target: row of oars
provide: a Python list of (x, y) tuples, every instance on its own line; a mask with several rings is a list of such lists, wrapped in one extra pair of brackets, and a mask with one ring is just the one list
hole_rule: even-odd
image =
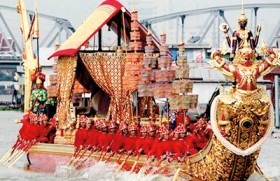
[[(78, 169), (89, 159), (96, 150), (96, 147), (85, 147), (87, 148), (82, 148), (77, 151), (76, 152), (72, 157), (68, 163), (67, 166), (69, 167), (73, 166), (77, 168)], [(107, 149), (106, 152), (102, 147), (100, 153), (98, 160), (100, 163), (105, 157), (107, 153)], [(84, 158), (85, 154), (89, 151), (88, 155)]]
[[(95, 148), (90, 148), (92, 149), (86, 148), (81, 148), (73, 155), (68, 164), (68, 167), (73, 166), (77, 169), (81, 167), (85, 161), (86, 162), (89, 159), (96, 150)], [(154, 163), (154, 161), (149, 161), (141, 167), (140, 172), (139, 170), (138, 177), (140, 173), (151, 174), (149, 173), (154, 174), (159, 171), (163, 169), (170, 164), (166, 161), (166, 165), (161, 163), (166, 159), (161, 159)], [(110, 153), (110, 154), (107, 159), (105, 159), (108, 152), (108, 150), (102, 148), (98, 157), (98, 162), (104, 161), (105, 162), (109, 161), (110, 159), (114, 154)], [(120, 164), (121, 157), (125, 154), (120, 154), (117, 160), (118, 163), (120, 163), (119, 167), (115, 170), (116, 173), (120, 171), (131, 155), (132, 154), (127, 154), (126, 158)], [(130, 170), (131, 173), (133, 173), (139, 161), (141, 154), (138, 154), (136, 159)], [(178, 179), (180, 171), (181, 171), (181, 166), (179, 166), (179, 167), (174, 174), (173, 181), (175, 181)], [(87, 152), (90, 151), (90, 153), (84, 158), (83, 158), (86, 152)], [(185, 160), (187, 156), (186, 152), (183, 157), (183, 160)], [(155, 170), (154, 170), (150, 168), (159, 168)], [(146, 168), (145, 172), (143, 170)], [(185, 162), (181, 162), (181, 164), (183, 163)], [(147, 161), (149, 158), (148, 156)]]
[(0, 163), (2, 163), (8, 167), (8, 168), (10, 167), (20, 159), (36, 142), (37, 141), (17, 141), (15, 145), (8, 151), (6, 152), (0, 160)]

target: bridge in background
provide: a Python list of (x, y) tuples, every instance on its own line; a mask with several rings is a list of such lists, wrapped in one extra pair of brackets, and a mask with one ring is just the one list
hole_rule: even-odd
[[(204, 14), (204, 18), (198, 20), (202, 22), (201, 23), (196, 32), (196, 36), (192, 36), (186, 41), (189, 43), (199, 44), (200, 43), (205, 43), (207, 35), (211, 29), (215, 32), (216, 36), (212, 36), (211, 44), (216, 47), (220, 45), (221, 38), (225, 39), (224, 38), (224, 34), (220, 32), (219, 27), (220, 23), (225, 23), (229, 25), (229, 33), (233, 33), (232, 24), (237, 24), (237, 20), (238, 16), (231, 20), (228, 19), (233, 18), (225, 15), (228, 13), (230, 14), (231, 11), (241, 11), (241, 5), (233, 5), (231, 6), (224, 6), (212, 7), (203, 9), (199, 9), (184, 11), (145, 19), (141, 21), (146, 27), (150, 27), (154, 35), (159, 35), (153, 29), (153, 25), (159, 23), (168, 21), (177, 20), (177, 26), (174, 27), (177, 35), (180, 34), (182, 39), (185, 40), (184, 35), (188, 34), (188, 28), (185, 26), (189, 24), (189, 19), (194, 16), (198, 17)], [(255, 36), (258, 19), (269, 24), (274, 24), (271, 22), (278, 22), (271, 28), (267, 34), (271, 35), (265, 41), (267, 41), (269, 46), (273, 46), (279, 36), (280, 30), (280, 12), (278, 15), (271, 12), (268, 17), (260, 17), (259, 12), (264, 11), (271, 11), (280, 9), (280, 3), (276, 3), (268, 4), (265, 3), (261, 4), (247, 4), (243, 6), (246, 11), (246, 15), (251, 23), (247, 25), (252, 31)], [(180, 40), (177, 36), (176, 41)], [(267, 28), (266, 26), (262, 29)], [(200, 22), (195, 22), (199, 24)]]
[[(16, 8), (5, 6), (0, 5), (0, 76), (1, 86), (8, 84), (14, 85), (13, 84), (15, 72), (22, 72), (22, 59), (21, 55), (22, 51), (22, 37), (20, 29), (20, 16), (17, 12)], [(43, 14), (39, 14), (40, 39), (39, 44), (40, 48), (43, 47), (54, 47), (55, 43), (60, 43), (65, 41), (75, 30), (69, 21), (65, 19), (53, 16)], [(31, 20), (34, 13), (34, 11), (28, 11)], [(33, 46), (36, 47), (36, 41), (34, 41)]]
[[(15, 58), (22, 52), (22, 46), (20, 42), (22, 42), (22, 38), (20, 32), (20, 18), (16, 11), (16, 8), (5, 6), (0, 5), (0, 45), (5, 45), (5, 50), (0, 48), (1, 52), (0, 56), (4, 54), (9, 54)], [(39, 13), (40, 38), (40, 47), (49, 47), (54, 46), (55, 42), (61, 43), (71, 35), (75, 30), (69, 21), (66, 19), (53, 16)], [(34, 13), (33, 11), (28, 11), (29, 16), (32, 17)]]
[[(178, 39), (179, 34), (185, 42), (191, 45), (198, 47), (198, 45), (207, 44), (208, 46), (216, 48), (220, 45), (221, 39), (225, 38), (223, 34), (219, 29), (219, 25), (223, 22), (229, 24), (229, 33), (233, 32), (232, 25), (236, 25), (238, 16), (233, 18), (230, 14), (234, 11), (238, 11), (238, 15), (242, 6), (239, 5), (235, 5), (231, 6), (225, 6), (211, 7), (203, 9), (198, 9), (179, 12), (142, 20), (141, 22), (153, 30), (153, 26), (158, 23), (172, 21), (176, 20), (177, 22), (175, 28), (176, 42), (174, 44), (178, 43), (179, 37)], [(8, 61), (11, 57), (16, 60), (20, 59), (20, 55), (22, 50), (20, 28), (20, 17), (16, 12), (16, 8), (0, 5), (0, 47), (0, 59)], [(258, 21), (265, 22), (274, 26), (264, 33), (270, 37), (265, 39), (269, 46), (274, 46), (280, 32), (280, 3), (274, 3), (270, 4), (264, 3), (262, 4), (248, 4), (244, 5), (249, 22), (248, 26), (253, 32), (255, 35), (256, 28)], [(39, 14), (40, 38), (40, 47), (50, 47), (54, 46), (55, 42), (61, 43), (69, 37), (75, 30), (69, 21), (66, 19), (44, 14)], [(190, 36), (188, 27), (191, 18), (196, 17), (199, 21), (196, 26), (195, 35)], [(266, 10), (267, 11), (278, 11), (279, 13), (265, 17), (261, 16), (261, 12)], [(263, 31), (269, 29), (263, 26), (261, 36), (263, 36)], [(32, 11), (28, 11), (29, 15), (32, 16), (34, 12)], [(153, 34), (157, 36), (159, 34), (154, 31)], [(212, 36), (208, 35), (212, 32)]]

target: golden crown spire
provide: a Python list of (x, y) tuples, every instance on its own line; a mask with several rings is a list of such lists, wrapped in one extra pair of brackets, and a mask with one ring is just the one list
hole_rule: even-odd
[(239, 18), (238, 17), (238, 21), (247, 21), (247, 17), (245, 15), (244, 4), (244, 0), (242, 0), (241, 10), (241, 14)]
[(242, 0), (242, 6), (241, 15), (245, 15), (244, 6), (244, 0)]

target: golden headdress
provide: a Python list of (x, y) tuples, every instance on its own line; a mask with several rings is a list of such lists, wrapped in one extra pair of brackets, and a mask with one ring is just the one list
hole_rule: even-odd
[(238, 19), (238, 22), (243, 21), (247, 21), (248, 19), (245, 15), (244, 4), (244, 0), (242, 0), (242, 5), (241, 14)]

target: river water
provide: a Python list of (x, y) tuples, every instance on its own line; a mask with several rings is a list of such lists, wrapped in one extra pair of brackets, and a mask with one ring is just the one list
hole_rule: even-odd
[[(70, 181), (79, 180), (106, 181), (171, 181), (172, 177), (168, 178), (157, 175), (147, 175), (133, 174), (126, 172), (120, 172), (116, 173), (115, 170), (117, 166), (99, 163), (90, 168), (78, 171), (71, 169), (67, 169), (63, 166), (57, 167), (55, 174), (45, 173), (37, 173), (25, 170), (25, 166), (27, 163), (26, 157), (24, 155), (21, 159), (10, 168), (8, 168), (0, 164), (0, 180), (3, 181), (39, 181), (52, 180), (56, 181), (65, 180)], [(276, 139), (271, 137), (267, 141), (262, 148), (258, 162), (259, 165), (262, 169), (264, 171), (265, 175), (275, 181), (280, 181), (280, 138)], [(0, 111), (0, 158), (7, 151), (9, 150), (14, 143), (16, 139), (17, 134), (22, 124), (16, 124), (14, 120), (21, 118), (22, 114), (21, 112), (11, 111)], [(265, 179), (258, 174), (254, 173), (249, 179), (249, 181), (264, 181)], [(280, 136), (280, 130), (273, 130), (277, 132), (275, 133)]]

